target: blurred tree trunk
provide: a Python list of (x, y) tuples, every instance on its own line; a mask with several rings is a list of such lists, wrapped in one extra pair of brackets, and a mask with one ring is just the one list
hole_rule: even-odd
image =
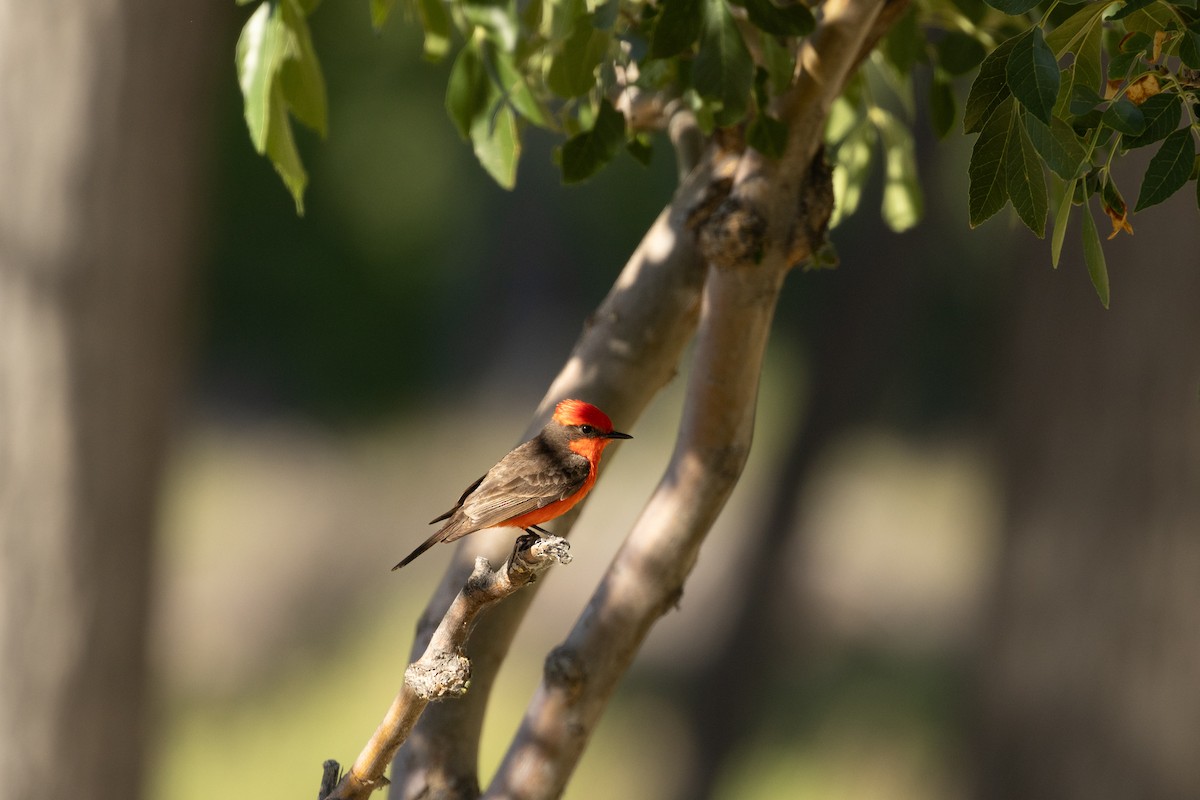
[(1200, 670), (1200, 310), (1200, 242), (1190, 188), (1170, 205), (1138, 216), (1136, 236), (1106, 243), (1114, 281), (1112, 311), (1105, 312), (1081, 283), (1081, 258), (1054, 272), (1036, 264), (1016, 263), (1023, 286), (1010, 367), (1000, 391), (1000, 452), (1008, 504), (1005, 537), (991, 618), (981, 656), (975, 796), (980, 798), (1168, 800), (1200, 797), (1200, 696), (1195, 689)]
[(0, 1), (0, 114), (5, 135), (0, 160), (0, 396), (0, 798), (134, 798), (141, 795), (146, 713), (146, 635), (157, 489), (183, 353), (182, 303), (192, 251), (203, 127), (211, 117), (206, 88), (212, 74), (216, 15), (203, 4), (160, 3), (155, 0), (93, 0), (85, 3)]

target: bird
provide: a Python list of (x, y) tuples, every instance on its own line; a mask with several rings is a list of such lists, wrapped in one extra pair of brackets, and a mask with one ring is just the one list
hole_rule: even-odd
[(508, 527), (546, 534), (538, 525), (565, 514), (587, 495), (596, 481), (598, 464), (605, 448), (615, 440), (633, 439), (629, 434), (615, 431), (609, 417), (597, 407), (581, 400), (567, 399), (558, 403), (550, 421), (536, 436), (513, 449), (485, 474), (466, 488), (453, 508), (431, 520), (429, 524), (445, 523), (391, 570), (401, 569), (437, 543), (454, 541), (468, 534), (489, 528)]

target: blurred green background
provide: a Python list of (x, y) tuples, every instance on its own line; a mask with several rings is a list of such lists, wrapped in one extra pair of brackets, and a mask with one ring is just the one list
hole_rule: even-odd
[[(240, 796), (312, 796), (325, 758), (352, 761), (399, 686), (414, 625), (448, 554), (436, 550), (401, 575), (386, 569), (426, 533), (424, 523), (512, 444), (594, 308), (674, 187), (674, 158), (661, 138), (649, 169), (624, 156), (583, 188), (561, 187), (547, 136), (530, 134), (514, 193), (502, 192), (480, 169), (441, 108), (448, 65), (422, 62), (414, 27), (396, 14), (381, 35), (371, 34), (366, 3), (325, 3), (311, 21), (331, 98), (330, 137), (323, 143), (302, 129), (298, 137), (311, 180), (302, 219), (266, 160), (253, 153), (242, 119), (232, 53), (244, 8), (221, 40), (230, 57), (220, 84), (200, 300), (194, 310), (197, 364), (169, 473), (154, 645), (159, 700), (150, 796), (166, 800), (208, 797), (219, 784)], [(677, 795), (695, 756), (686, 687), (738, 624), (727, 597), (744, 584), (739, 543), (761, 534), (756, 510), (778, 486), (783, 452), (807, 410), (813, 382), (843, 352), (869, 352), (838, 432), (804, 484), (787, 487), (804, 509), (778, 558), (792, 575), (778, 600), (787, 609), (762, 693), (724, 703), (751, 703), (747, 733), (718, 777), (721, 798), (939, 798), (959, 795), (963, 664), (996, 545), (998, 499), (981, 429), (1014, 268), (1048, 270), (1046, 249), (1000, 218), (979, 232), (966, 229), (965, 138), (934, 145), (924, 119), (916, 121), (928, 207), (924, 225), (902, 238), (880, 226), (878, 180), (869, 187), (861, 212), (834, 233), (843, 268), (789, 278), (764, 380), (757, 449), (677, 611), (660, 623), (608, 713), (567, 796), (576, 799)], [(494, 768), (540, 674), (541, 658), (565, 633), (665, 465), (682, 399), (678, 380), (632, 429), (637, 438), (615, 458), (574, 538), (576, 561), (548, 578), (494, 693), (483, 754), (483, 777)], [(1077, 259), (1061, 271), (1080, 294), (1091, 292)]]

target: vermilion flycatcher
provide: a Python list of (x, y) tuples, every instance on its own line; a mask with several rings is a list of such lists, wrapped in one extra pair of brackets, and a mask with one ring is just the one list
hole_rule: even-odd
[(537, 436), (512, 450), (484, 475), (467, 488), (453, 508), (432, 520), (430, 524), (446, 521), (444, 525), (392, 569), (400, 569), (438, 542), (450, 542), (484, 528), (510, 527), (547, 533), (537, 526), (564, 514), (586, 496), (596, 481), (598, 465), (603, 451), (614, 439), (632, 439), (630, 435), (615, 431), (608, 416), (594, 406), (580, 400), (564, 400), (557, 405), (551, 420)]

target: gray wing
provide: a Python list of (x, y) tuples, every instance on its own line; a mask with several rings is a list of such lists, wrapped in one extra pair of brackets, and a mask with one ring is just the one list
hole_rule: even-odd
[(536, 510), (571, 496), (583, 486), (589, 474), (589, 462), (583, 457), (573, 453), (566, 458), (549, 450), (544, 443), (535, 439), (520, 446), (511, 452), (486, 474), (472, 492), (468, 492), (441, 531), (445, 533), (441, 541), (451, 541), (472, 532), (497, 525), (507, 520)]

